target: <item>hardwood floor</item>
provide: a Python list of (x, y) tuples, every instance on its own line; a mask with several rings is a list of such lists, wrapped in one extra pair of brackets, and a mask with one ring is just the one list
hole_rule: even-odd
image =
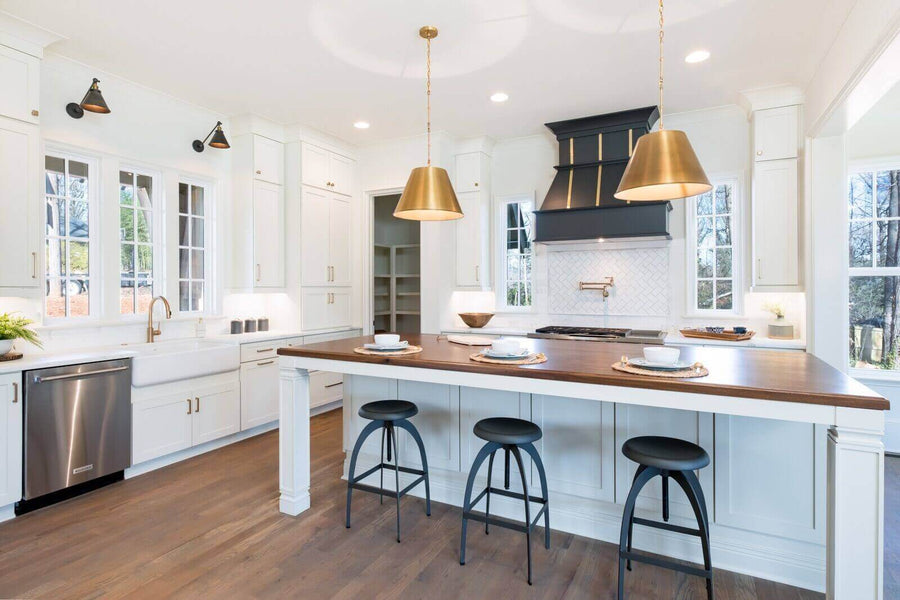
[[(402, 501), (403, 544), (394, 539), (395, 514), (392, 502), (380, 506), (376, 495), (354, 494), (353, 529), (343, 527), (346, 486), (341, 479), (341, 411), (335, 411), (312, 418), (312, 508), (296, 519), (277, 512), (277, 432), (271, 432), (123, 482), (0, 525), (0, 598), (412, 598), (615, 598), (616, 552), (614, 545), (554, 531), (550, 551), (534, 542), (534, 587), (525, 582), (524, 536), (495, 527), (488, 537), (473, 523), (470, 529), (466, 567), (458, 565), (460, 510), (434, 502), (431, 518), (424, 516), (423, 501), (409, 496)], [(639, 563), (627, 579), (628, 599), (706, 598), (702, 580)], [(823, 595), (717, 569), (715, 596), (721, 600), (819, 600)], [(900, 575), (900, 459), (889, 458), (886, 505), (885, 598), (898, 597)]]

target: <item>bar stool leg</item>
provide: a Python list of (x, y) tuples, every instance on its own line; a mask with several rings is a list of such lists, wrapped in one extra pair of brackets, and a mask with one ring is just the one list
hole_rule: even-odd
[[(628, 522), (628, 534), (627, 551), (631, 552), (632, 548), (633, 530), (633, 513)], [(647, 467), (644, 465), (639, 465), (636, 471), (634, 476), (632, 486), (638, 477)], [(632, 570), (631, 561), (630, 559), (626, 561), (626, 568), (629, 572)]]
[(500, 448), (500, 444), (493, 442), (487, 442), (481, 449), (475, 458), (469, 472), (462, 510), (461, 544), (460, 549), (460, 565), (465, 565), (465, 557), (467, 524), (468, 520), (466, 515), (471, 508), (471, 499), (472, 491), (476, 475), (481, 465), (488, 456)]
[(426, 516), (431, 516), (430, 492), (429, 473), (426, 453), (423, 441), (416, 428), (407, 420), (403, 419), (396, 422), (395, 425), (407, 431), (415, 441), (419, 449), (422, 466), (424, 473), (424, 479), (426, 495)]
[(350, 528), (351, 524), (351, 510), (352, 484), (355, 483), (355, 471), (358, 455), (364, 442), (369, 435), (377, 429), (384, 425), (384, 421), (376, 420), (366, 425), (360, 434), (354, 447), (351, 457), (348, 473), (348, 483), (346, 513), (346, 528)]
[(517, 463), (521, 478), (524, 498), (525, 509), (525, 513), (527, 557), (527, 580), (529, 585), (532, 585), (532, 565), (530, 540), (531, 536), (531, 527), (529, 493), (523, 461), (518, 446), (512, 446), (510, 450), (515, 458)]
[[(486, 504), (485, 516), (490, 517), (490, 502), (491, 494), (490, 490), (492, 483), (492, 471), (494, 459), (496, 452), (492, 452), (489, 459), (487, 481)], [(489, 535), (489, 525), (486, 520), (485, 525), (485, 534)]]
[(655, 476), (660, 474), (660, 470), (655, 468), (646, 468), (636, 476), (626, 500), (620, 534), (618, 570), (618, 585), (617, 596), (618, 600), (624, 600), (624, 584), (626, 559), (621, 555), (627, 551), (628, 532), (633, 519), (636, 501), (639, 494), (643, 487)]
[[(386, 427), (382, 427), (381, 446), (381, 458), (380, 460), (381, 464), (384, 464), (385, 447), (385, 439)], [(380, 475), (380, 489), (379, 494), (380, 504), (383, 504), (383, 493), (382, 491), (384, 487), (384, 469), (383, 467), (379, 469)]]
[(668, 472), (662, 472), (662, 517), (664, 522), (669, 522), (669, 476)]
[(531, 457), (533, 462), (537, 468), (542, 490), (542, 498), (544, 502), (544, 517), (545, 539), (545, 548), (549, 550), (550, 546), (549, 507), (549, 495), (548, 488), (544, 466), (539, 454), (531, 442), (522, 446)]
[(392, 423), (388, 423), (389, 433), (393, 441), (394, 453), (395, 480), (396, 500), (396, 506), (397, 512), (396, 516), (397, 542), (400, 543), (400, 497), (399, 474), (399, 448), (397, 444), (397, 435)]
[(713, 588), (711, 566), (711, 557), (710, 553), (708, 524), (705, 506), (701, 507), (700, 502), (700, 498), (697, 492), (701, 488), (695, 474), (691, 471), (677, 471), (672, 473), (672, 477), (682, 488), (690, 502), (696, 517), (699, 529), (704, 560), (704, 569), (710, 573), (706, 580), (707, 596), (709, 600), (713, 600)]

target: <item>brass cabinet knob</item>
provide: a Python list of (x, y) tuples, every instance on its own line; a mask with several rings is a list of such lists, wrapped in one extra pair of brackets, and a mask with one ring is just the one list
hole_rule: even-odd
[(761, 156), (763, 153), (763, 151), (762, 150), (758, 150), (756, 153), (757, 156)]
[(261, 174), (261, 170), (256, 170), (256, 174), (259, 175)]
[(31, 115), (35, 117), (38, 117), (40, 113), (39, 114), (39, 110), (33, 109), (35, 110), (31, 110)]
[(479, 186), (479, 183), (478, 182), (474, 182), (474, 186), (477, 187)]

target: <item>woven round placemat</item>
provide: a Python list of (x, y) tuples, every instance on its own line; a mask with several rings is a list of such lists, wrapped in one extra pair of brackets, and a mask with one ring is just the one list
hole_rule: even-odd
[(480, 353), (475, 353), (470, 355), (470, 359), (477, 362), (506, 365), (524, 365), (539, 364), (547, 361), (547, 357), (542, 353), (532, 354), (523, 358), (514, 360), (510, 359), (496, 359), (488, 357)]
[(20, 352), (10, 352), (0, 356), (0, 362), (12, 361), (23, 358), (23, 354)]
[(626, 363), (617, 362), (612, 365), (613, 370), (639, 375), (668, 378), (691, 378), (707, 376), (710, 372), (701, 364), (696, 362), (693, 367), (675, 371), (661, 371), (639, 368)]
[(422, 352), (423, 348), (421, 346), (411, 345), (401, 350), (393, 351), (382, 351), (372, 350), (362, 347), (354, 348), (354, 352), (359, 354), (381, 356), (399, 356), (415, 354)]

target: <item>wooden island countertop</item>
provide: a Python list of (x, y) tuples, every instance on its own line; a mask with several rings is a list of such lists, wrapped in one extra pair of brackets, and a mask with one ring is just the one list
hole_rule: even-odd
[(457, 344), (433, 334), (403, 334), (401, 338), (423, 348), (422, 353), (402, 356), (356, 354), (353, 349), (373, 341), (371, 336), (358, 337), (278, 349), (278, 355), (419, 368), (531, 378), (633, 388), (649, 389), (876, 410), (888, 410), (891, 406), (886, 399), (811, 354), (770, 350), (714, 347), (681, 347), (681, 359), (702, 363), (710, 372), (705, 378), (677, 379), (634, 375), (613, 370), (610, 366), (624, 355), (633, 358), (641, 355), (642, 345), (627, 343), (570, 341), (564, 340), (522, 339), (532, 350), (547, 355), (547, 362), (534, 365), (496, 365), (471, 361), (469, 356), (481, 348)]

